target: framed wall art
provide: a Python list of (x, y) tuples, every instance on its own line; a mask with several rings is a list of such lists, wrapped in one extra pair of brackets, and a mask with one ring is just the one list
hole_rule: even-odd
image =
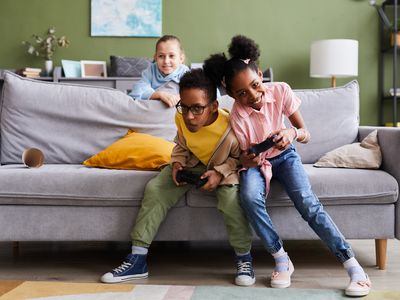
[(108, 36), (131, 37), (161, 37), (162, 0), (91, 0), (91, 36)]

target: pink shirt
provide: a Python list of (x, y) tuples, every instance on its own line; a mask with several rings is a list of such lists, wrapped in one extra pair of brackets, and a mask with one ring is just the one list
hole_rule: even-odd
[[(247, 150), (252, 144), (256, 144), (265, 140), (272, 132), (285, 128), (284, 121), (284, 116), (288, 117), (298, 110), (301, 101), (293, 92), (288, 84), (281, 82), (264, 83), (266, 88), (265, 101), (260, 111), (254, 109), (248, 106), (243, 105), (237, 101), (234, 103), (231, 115), (231, 125), (238, 139), (240, 146), (243, 151)], [(274, 147), (260, 154), (260, 162), (261, 170), (266, 180), (266, 191), (268, 194), (272, 173), (272, 168), (268, 159), (280, 154), (282, 152)]]

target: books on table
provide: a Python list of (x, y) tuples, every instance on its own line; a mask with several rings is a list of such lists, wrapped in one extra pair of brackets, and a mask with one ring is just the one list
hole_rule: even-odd
[(25, 68), (17, 70), (16, 73), (22, 76), (27, 77), (33, 78), (38, 77), (40, 77), (42, 72), (42, 69), (38, 68), (26, 67)]

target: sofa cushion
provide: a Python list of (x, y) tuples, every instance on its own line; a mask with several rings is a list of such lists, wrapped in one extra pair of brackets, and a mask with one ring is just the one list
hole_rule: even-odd
[(78, 164), (102, 150), (125, 135), (129, 128), (135, 131), (160, 137), (172, 141), (176, 133), (174, 120), (175, 108), (168, 108), (159, 101), (135, 101), (123, 92), (109, 88), (45, 82), (21, 77), (12, 73), (6, 73), (3, 89), (0, 120), (1, 152), (1, 164), (20, 164), (22, 152), (27, 148), (35, 147), (43, 151), (46, 164)]
[[(316, 168), (309, 164), (305, 166), (306, 172), (309, 176), (313, 191), (319, 198), (322, 204), (330, 206), (337, 205), (372, 204), (384, 204), (395, 203), (397, 200), (399, 189), (397, 181), (389, 174), (380, 170), (351, 169), (333, 168)], [(271, 191), (267, 198), (267, 207), (276, 206), (294, 206), (279, 182), (273, 179), (271, 183)], [(189, 206), (196, 207), (212, 207), (216, 206), (216, 200), (212, 193), (194, 189), (191, 189), (187, 195), (187, 202)]]
[(302, 159), (303, 163), (313, 163), (326, 153), (334, 149), (344, 145), (353, 143), (357, 140), (359, 121), (359, 87), (357, 81), (353, 81), (343, 86), (334, 88), (316, 89), (294, 90), (295, 94), (302, 100), (300, 111), (304, 119), (307, 128), (310, 132), (311, 136), (310, 142), (306, 144), (297, 143), (297, 149)]
[[(158, 172), (152, 171), (140, 171), (116, 170), (93, 168), (88, 168), (82, 165), (52, 165), (48, 164), (36, 169), (29, 169), (21, 165), (8, 165), (0, 166), (0, 204), (43, 205), (67, 205), (90, 206), (139, 206), (143, 197), (145, 185), (152, 178), (158, 174)], [(183, 206), (183, 200), (181, 200), (179, 206)]]

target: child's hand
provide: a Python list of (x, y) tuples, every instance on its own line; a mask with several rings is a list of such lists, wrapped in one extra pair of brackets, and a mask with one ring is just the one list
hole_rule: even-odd
[(272, 133), (271, 136), (274, 135), (276, 135), (275, 139), (274, 137), (275, 147), (279, 150), (284, 150), (294, 141), (295, 135), (295, 131), (291, 128), (287, 128), (285, 129), (279, 130)]
[(246, 151), (245, 151), (241, 153), (240, 157), (240, 161), (243, 166), (243, 167), (248, 168), (255, 167), (259, 165), (260, 156), (256, 156), (254, 153), (250, 154)]
[(166, 92), (160, 91), (156, 91), (158, 92), (153, 93), (151, 97), (152, 99), (156, 99), (160, 100), (165, 103), (168, 107), (172, 107), (176, 105), (179, 102), (180, 98), (179, 94), (173, 94)]
[(172, 178), (174, 182), (177, 185), (175, 186), (179, 186), (184, 184), (186, 184), (182, 182), (182, 183), (177, 182), (176, 177), (177, 172), (181, 170), (183, 170), (183, 169), (182, 165), (178, 162), (174, 162), (172, 166)]
[(223, 175), (214, 170), (207, 170), (201, 177), (201, 179), (207, 178), (208, 180), (206, 184), (202, 187), (202, 189), (208, 191), (212, 191), (216, 189), (221, 181), (223, 177)]

